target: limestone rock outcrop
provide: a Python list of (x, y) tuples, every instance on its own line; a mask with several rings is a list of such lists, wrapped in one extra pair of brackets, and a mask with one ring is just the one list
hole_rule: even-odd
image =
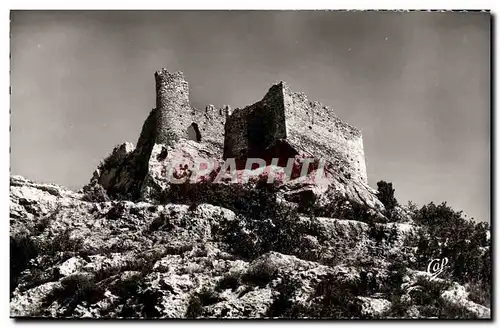
[[(145, 318), (232, 318), (289, 317), (383, 318), (391, 317), (391, 290), (395, 278), (391, 263), (393, 259), (411, 256), (411, 250), (405, 246), (405, 239), (415, 228), (408, 224), (376, 224), (388, 237), (378, 242), (371, 237), (372, 228), (368, 223), (333, 218), (286, 215), (274, 218), (270, 216), (255, 218), (243, 209), (229, 209), (204, 203), (194, 206), (178, 204), (158, 204), (124, 201), (90, 202), (82, 200), (82, 195), (51, 185), (37, 183), (18, 177), (11, 177), (11, 249), (16, 255), (11, 261), (11, 316), (15, 317), (98, 318), (140, 317)], [(489, 309), (469, 300), (462, 286), (455, 283), (442, 294), (443, 299), (458, 306), (470, 316), (490, 317)], [(423, 272), (409, 270), (401, 277), (402, 287), (412, 297), (412, 288), (428, 276)], [(331, 312), (324, 312), (326, 302), (333, 302)], [(339, 297), (346, 306), (335, 305)], [(418, 312), (417, 306), (407, 316)], [(358, 288), (358, 294), (351, 292), (352, 288)]]

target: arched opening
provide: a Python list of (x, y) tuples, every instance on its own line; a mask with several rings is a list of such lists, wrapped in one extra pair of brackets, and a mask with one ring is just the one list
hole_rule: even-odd
[(194, 122), (187, 128), (188, 138), (189, 140), (193, 140), (197, 142), (200, 142), (201, 140), (201, 134), (198, 127), (197, 123), (194, 123)]

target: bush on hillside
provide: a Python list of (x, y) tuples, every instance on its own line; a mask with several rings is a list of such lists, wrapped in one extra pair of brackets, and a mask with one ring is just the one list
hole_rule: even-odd
[(431, 202), (423, 207), (414, 214), (413, 219), (420, 227), (419, 233), (413, 241), (411, 246), (417, 247), (415, 269), (424, 270), (432, 259), (447, 257), (449, 261), (444, 275), (462, 284), (468, 284), (472, 283), (483, 290), (491, 290), (491, 243), (488, 237), (489, 225), (483, 221), (478, 223), (470, 219), (464, 219), (462, 211), (455, 211), (445, 203), (438, 205)]
[(385, 206), (387, 219), (391, 220), (392, 219), (395, 208), (398, 204), (398, 203), (394, 195), (395, 194), (395, 190), (392, 185), (393, 184), (382, 180), (377, 183), (378, 190), (378, 194), (377, 196), (381, 203)]

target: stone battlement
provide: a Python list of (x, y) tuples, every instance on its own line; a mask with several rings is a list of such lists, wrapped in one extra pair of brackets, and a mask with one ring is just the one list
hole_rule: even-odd
[(138, 144), (138, 148), (144, 145), (151, 147), (155, 142), (170, 145), (181, 138), (189, 139), (209, 144), (218, 149), (221, 157), (243, 159), (250, 157), (263, 157), (267, 149), (271, 148), (278, 142), (284, 140), (295, 149), (329, 161), (351, 176), (367, 182), (362, 136), (358, 129), (340, 120), (330, 108), (318, 102), (309, 101), (304, 94), (292, 92), (285, 82), (280, 82), (272, 86), (262, 100), (250, 106), (232, 111), (228, 105), (218, 109), (211, 105), (202, 110), (191, 107), (189, 103), (189, 87), (181, 72), (171, 73), (164, 69), (155, 72), (156, 88), (156, 108), (152, 110), (144, 125)]

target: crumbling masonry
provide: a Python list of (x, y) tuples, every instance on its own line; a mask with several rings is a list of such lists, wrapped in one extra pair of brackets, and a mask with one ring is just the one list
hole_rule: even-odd
[(181, 72), (171, 73), (163, 69), (155, 72), (156, 86), (156, 105), (145, 122), (137, 147), (151, 147), (153, 143), (172, 145), (181, 138), (189, 139), (212, 145), (224, 159), (234, 157), (241, 160), (250, 157), (265, 158), (271, 149), (283, 149), (282, 144), (286, 144), (287, 156), (297, 151), (308, 153), (317, 158), (322, 158), (337, 166), (352, 177), (367, 182), (362, 136), (359, 130), (342, 121), (326, 106), (318, 102), (310, 102), (303, 93), (293, 93), (284, 82), (273, 85), (261, 101), (241, 109), (235, 109), (232, 113), (228, 106), (218, 109), (209, 105), (202, 111), (189, 105), (189, 87)]

